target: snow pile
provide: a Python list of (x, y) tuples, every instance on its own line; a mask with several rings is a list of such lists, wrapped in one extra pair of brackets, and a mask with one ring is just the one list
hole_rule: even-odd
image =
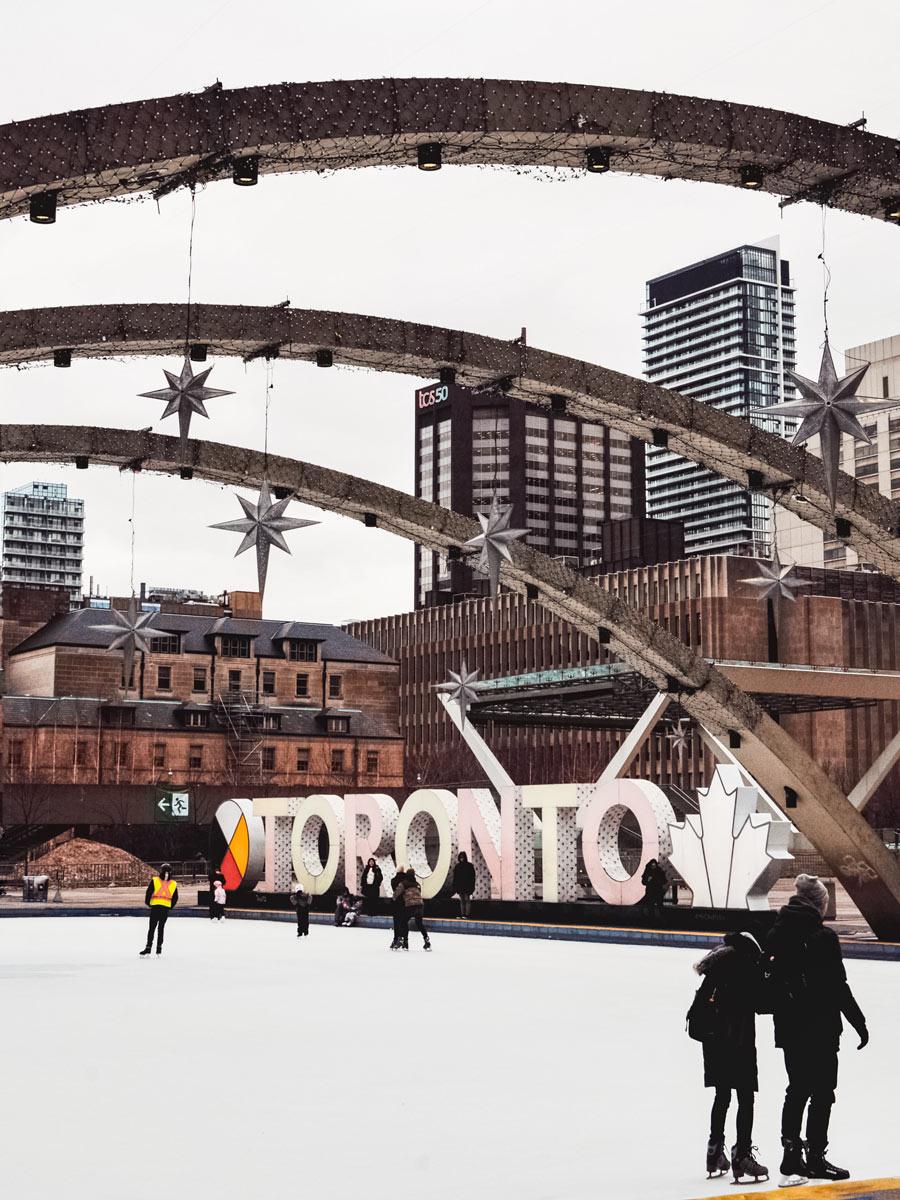
[(112, 883), (123, 884), (140, 884), (148, 881), (153, 872), (151, 867), (133, 855), (117, 847), (80, 838), (76, 838), (55, 848), (39, 859), (29, 861), (29, 872), (34, 875), (46, 874), (55, 880), (59, 872), (61, 884), (70, 887), (106, 886)]

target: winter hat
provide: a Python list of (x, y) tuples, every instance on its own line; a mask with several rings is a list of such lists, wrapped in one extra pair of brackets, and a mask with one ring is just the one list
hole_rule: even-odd
[(795, 882), (795, 891), (797, 896), (824, 915), (828, 902), (828, 891), (817, 875), (799, 874)]

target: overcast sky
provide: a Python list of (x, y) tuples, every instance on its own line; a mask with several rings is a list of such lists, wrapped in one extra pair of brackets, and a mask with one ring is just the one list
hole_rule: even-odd
[[(49, 0), (5, 7), (0, 122), (91, 106), (199, 90), (219, 78), (226, 87), (295, 81), (403, 76), (457, 76), (547, 80), (659, 90), (771, 106), (843, 124), (866, 114), (872, 132), (900, 135), (900, 83), (896, 68), (900, 7), (896, 0), (683, 0), (543, 0), (379, 1), (157, 0), (151, 5)], [(254, 190), (219, 182), (197, 193), (193, 279), (195, 301), (265, 305), (289, 297), (294, 307), (334, 309), (428, 322), (512, 339), (526, 325), (529, 344), (640, 374), (640, 318), (645, 279), (743, 243), (780, 234), (798, 293), (798, 369), (816, 376), (822, 338), (822, 215), (813, 205), (778, 208), (777, 198), (708, 185), (580, 174), (545, 182), (498, 169), (446, 168), (437, 174), (382, 169), (263, 177)], [(55, 226), (42, 229), (21, 218), (0, 223), (0, 310), (67, 304), (186, 300), (190, 199), (182, 192), (161, 201), (61, 209)], [(273, 374), (269, 445), (281, 452), (411, 490), (414, 379), (277, 362)], [(411, 609), (413, 546), (389, 534), (294, 504), (289, 513), (321, 519), (321, 525), (289, 535), (293, 556), (271, 553), (265, 615), (335, 622)], [(214, 590), (255, 587), (254, 554), (232, 559), (238, 536), (208, 529), (209, 523), (242, 515), (234, 495), (214, 484), (137, 476), (135, 581)], [(122, 363), (77, 363), (67, 373), (48, 367), (0, 371), (2, 421), (112, 425), (177, 434), (176, 418), (160, 423), (161, 405), (135, 394), (164, 386), (162, 367), (178, 369), (177, 361), (133, 359)], [(829, 307), (832, 345), (838, 349), (900, 333), (899, 231), (878, 221), (829, 211), (824, 229), (832, 281)], [(87, 503), (85, 581), (120, 595), (129, 588), (131, 478), (103, 468), (77, 471), (0, 465), (0, 490), (37, 478), (63, 481)], [(196, 436), (262, 447), (266, 365), (221, 358), (208, 382), (237, 394), (209, 402), (211, 421), (194, 420)]]

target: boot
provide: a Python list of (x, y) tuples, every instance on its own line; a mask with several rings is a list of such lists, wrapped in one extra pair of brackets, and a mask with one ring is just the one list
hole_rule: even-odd
[(152, 948), (149, 944), (140, 952), (139, 956), (145, 956), (150, 954)]
[(392, 941), (390, 946), (390, 950), (393, 951), (399, 950), (401, 947), (401, 943), (399, 939), (395, 937)]
[(814, 1151), (810, 1149), (807, 1156), (807, 1174), (810, 1179), (816, 1179), (832, 1181), (836, 1181), (849, 1179), (850, 1174), (848, 1170), (835, 1166), (827, 1161), (824, 1155), (824, 1150), (827, 1146), (821, 1151)]
[(779, 1187), (798, 1186), (807, 1183), (809, 1177), (803, 1155), (803, 1143), (798, 1139), (782, 1137), (782, 1143), (784, 1151), (780, 1169), (781, 1173)]
[(722, 1141), (715, 1141), (711, 1139), (708, 1144), (706, 1155), (707, 1178), (717, 1178), (727, 1173), (729, 1166), (729, 1161)]
[(752, 1146), (740, 1148), (736, 1144), (732, 1149), (731, 1165), (734, 1175), (734, 1183), (744, 1182), (744, 1176), (748, 1177), (745, 1182), (757, 1182), (763, 1179), (768, 1181), (769, 1177), (768, 1168), (757, 1161), (754, 1156), (753, 1151), (757, 1148)]
[(431, 944), (429, 938), (425, 935), (423, 948), (426, 952), (431, 950)]
[(408, 943), (408, 937), (401, 938), (401, 946), (400, 948), (404, 951), (408, 951), (409, 948)]

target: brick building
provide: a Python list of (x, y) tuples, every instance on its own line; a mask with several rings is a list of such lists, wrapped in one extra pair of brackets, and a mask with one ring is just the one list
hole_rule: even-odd
[(207, 820), (225, 796), (396, 788), (403, 784), (403, 742), (398, 729), (398, 665), (388, 657), (331, 625), (273, 621), (235, 615), (223, 606), (162, 604), (147, 626), (149, 653), (136, 653), (131, 680), (123, 679), (123, 653), (108, 649), (114, 637), (109, 609), (92, 607), (53, 614), (52, 596), (4, 585), (1, 644), (4, 669), (2, 707), (3, 819), (7, 822), (144, 822), (151, 819), (159, 788), (187, 789), (192, 795), (196, 820)]

